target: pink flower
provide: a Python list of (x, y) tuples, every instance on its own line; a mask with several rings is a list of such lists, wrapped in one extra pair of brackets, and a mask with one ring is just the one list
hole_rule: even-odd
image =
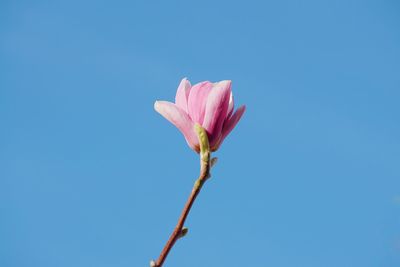
[(175, 103), (164, 101), (156, 101), (154, 105), (155, 110), (177, 127), (181, 131), (190, 147), (197, 152), (199, 152), (199, 142), (194, 127), (195, 123), (199, 124), (206, 130), (209, 140), (211, 151), (217, 150), (223, 141), (236, 125), (245, 111), (245, 106), (239, 107), (233, 114), (234, 106), (233, 96), (231, 90), (231, 81), (224, 81), (212, 83), (208, 81), (202, 82), (192, 86), (188, 80), (183, 78), (178, 88), (175, 99)]

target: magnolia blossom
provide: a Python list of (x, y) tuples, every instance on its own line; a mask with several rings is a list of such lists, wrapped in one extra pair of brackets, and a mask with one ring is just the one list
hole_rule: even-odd
[(166, 101), (156, 101), (154, 105), (155, 110), (177, 127), (181, 131), (190, 147), (197, 152), (199, 152), (199, 142), (194, 127), (196, 123), (200, 124), (206, 131), (208, 136), (211, 150), (213, 151), (217, 150), (223, 141), (236, 125), (245, 111), (245, 106), (240, 106), (233, 114), (234, 108), (233, 96), (231, 90), (231, 81), (224, 81), (213, 83), (205, 81), (192, 86), (188, 80), (184, 78), (178, 87), (174, 103)]

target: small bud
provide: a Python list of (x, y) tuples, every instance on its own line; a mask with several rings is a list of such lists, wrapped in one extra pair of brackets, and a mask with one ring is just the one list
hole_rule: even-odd
[(151, 260), (150, 263), (150, 267), (157, 267), (156, 262), (153, 260)]
[(212, 168), (216, 163), (217, 163), (218, 159), (219, 158), (216, 157), (212, 158), (210, 162)]
[(183, 227), (178, 237), (179, 238), (181, 238), (185, 236), (188, 232), (188, 228), (187, 227)]

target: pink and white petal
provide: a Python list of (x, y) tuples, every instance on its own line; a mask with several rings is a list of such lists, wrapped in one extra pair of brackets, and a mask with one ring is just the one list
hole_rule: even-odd
[(224, 124), (222, 131), (220, 143), (224, 142), (223, 141), (226, 137), (234, 128), (241, 118), (244, 113), (246, 109), (246, 106), (244, 105), (240, 107), (235, 111), (235, 112)]
[(194, 130), (194, 123), (184, 111), (175, 104), (167, 101), (156, 101), (154, 105), (155, 110), (173, 124), (181, 131), (185, 138), (189, 146), (194, 150), (198, 152), (199, 150), (199, 142), (196, 134)]
[(234, 102), (233, 93), (231, 92), (229, 101), (228, 112), (226, 118), (230, 118), (231, 114), (232, 115), (234, 108)]
[(189, 94), (188, 103), (188, 113), (193, 122), (198, 122), (196, 123), (202, 124), (204, 119), (205, 109), (206, 104), (208, 96), (210, 93), (213, 85), (210, 81), (206, 81), (197, 84), (193, 86), (192, 87)]
[(175, 99), (175, 104), (182, 109), (187, 113), (188, 113), (188, 99), (191, 87), (190, 81), (185, 78), (183, 79), (182, 79), (178, 87)]
[(228, 111), (229, 101), (231, 93), (231, 81), (222, 81), (214, 84), (214, 88), (209, 95), (207, 100), (204, 121), (202, 125), (206, 130), (209, 136), (210, 146), (213, 147), (220, 137), (223, 124), (226, 119), (226, 116)]

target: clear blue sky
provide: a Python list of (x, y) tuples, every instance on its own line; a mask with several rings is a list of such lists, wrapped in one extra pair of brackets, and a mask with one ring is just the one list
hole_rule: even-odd
[(187, 77), (193, 82), (231, 79), (237, 104), (247, 104), (247, 110), (242, 120), (215, 155), (220, 157), (212, 178), (205, 186), (188, 219), (189, 234), (175, 246), (165, 266), (211, 267), (215, 266), (294, 267), (400, 267), (400, 4), (395, 0), (357, 1), (100, 1), (20, 1), (2, 0), (0, 7), (0, 267), (142, 267), (158, 255), (174, 226), (198, 172), (198, 157), (188, 147), (179, 131), (152, 109), (155, 99), (173, 100), (180, 78)]

